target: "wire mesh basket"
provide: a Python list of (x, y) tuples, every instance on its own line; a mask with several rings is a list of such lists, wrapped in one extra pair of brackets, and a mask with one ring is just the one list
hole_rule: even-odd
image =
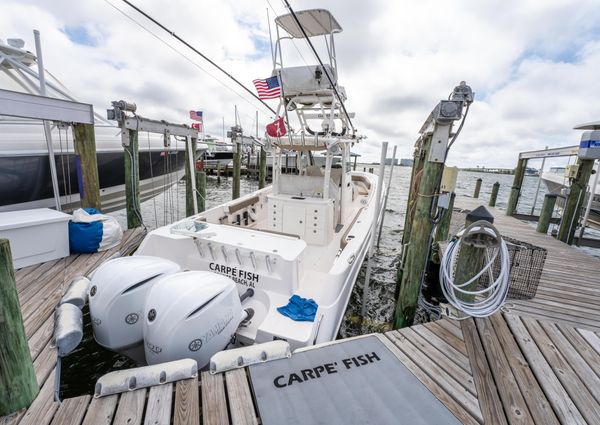
[[(530, 299), (534, 297), (536, 293), (544, 266), (547, 254), (547, 249), (504, 236), (502, 236), (507, 245), (510, 261), (510, 271), (508, 299)], [(478, 286), (483, 289), (489, 285), (489, 278), (485, 273), (480, 280)], [(497, 258), (493, 268), (493, 275), (496, 276), (500, 273), (500, 262)]]

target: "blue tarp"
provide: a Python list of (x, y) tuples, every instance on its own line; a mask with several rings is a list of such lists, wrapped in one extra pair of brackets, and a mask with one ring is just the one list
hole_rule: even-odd
[[(71, 220), (69, 223), (69, 245), (71, 253), (94, 253), (98, 251), (103, 235), (103, 223), (100, 221), (91, 222), (89, 223), (75, 222)], [(101, 213), (93, 208), (85, 208), (85, 211), (92, 215), (99, 214)]]
[(278, 307), (276, 311), (296, 321), (314, 321), (318, 305), (313, 299), (309, 299), (303, 298), (297, 295), (293, 295), (286, 306)]

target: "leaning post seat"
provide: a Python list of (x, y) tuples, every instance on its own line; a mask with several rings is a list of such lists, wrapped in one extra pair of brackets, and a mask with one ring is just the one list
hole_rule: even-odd
[(322, 67), (321, 65), (286, 67), (279, 70), (274, 70), (272, 75), (280, 74), (280, 79), (285, 97), (292, 97), (307, 94), (321, 94), (326, 95), (333, 91), (333, 89), (325, 73), (325, 67), (334, 84), (337, 84), (337, 73), (328, 63)]

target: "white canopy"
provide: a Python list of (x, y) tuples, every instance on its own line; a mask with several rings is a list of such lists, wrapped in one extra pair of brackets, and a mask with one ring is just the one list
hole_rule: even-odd
[(578, 125), (573, 128), (576, 130), (595, 130), (600, 129), (600, 121), (596, 121), (598, 122), (592, 122)]
[[(309, 37), (338, 33), (342, 31), (341, 26), (329, 11), (324, 9), (313, 9), (295, 12), (299, 22), (308, 36)], [(304, 38), (303, 34), (291, 13), (276, 18), (275, 22), (294, 38)]]

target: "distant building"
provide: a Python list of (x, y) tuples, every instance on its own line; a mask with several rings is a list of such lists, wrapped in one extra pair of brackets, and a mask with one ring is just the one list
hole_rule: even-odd
[(400, 166), (412, 167), (413, 165), (413, 159), (406, 158), (402, 158), (400, 161)]
[[(392, 160), (392, 158), (386, 158), (385, 163), (385, 165), (392, 165)], [(396, 166), (398, 165), (398, 159), (396, 158), (394, 158), (394, 163), (393, 165)]]

